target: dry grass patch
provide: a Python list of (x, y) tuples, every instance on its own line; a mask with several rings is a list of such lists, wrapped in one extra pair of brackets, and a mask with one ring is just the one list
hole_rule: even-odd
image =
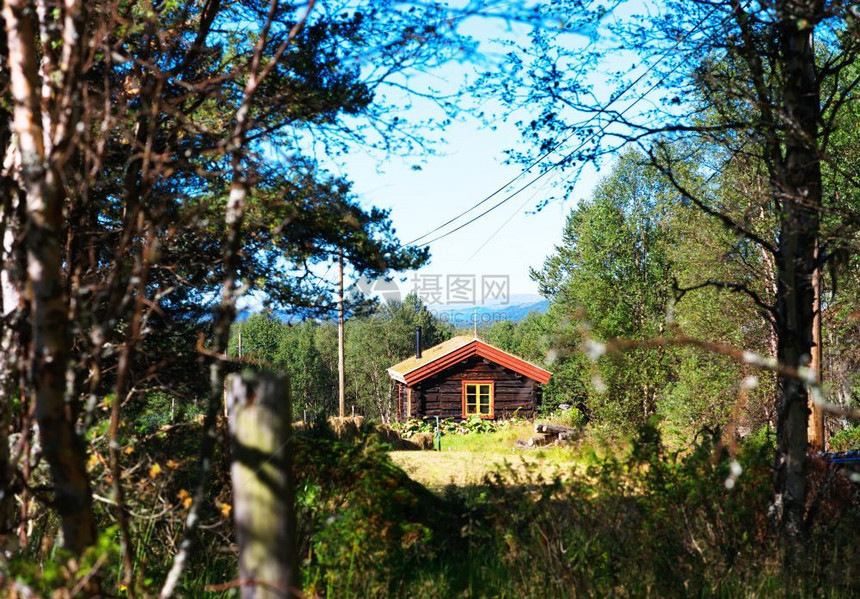
[(523, 450), (514, 448), (517, 439), (525, 439), (533, 434), (531, 424), (506, 427), (494, 433), (473, 433), (466, 435), (449, 435), (442, 438), (442, 451), (424, 451), (420, 452), (398, 451), (390, 452), (391, 459), (414, 480), (433, 490), (440, 490), (448, 485), (465, 486), (481, 483), (486, 475), (497, 472), (511, 471), (524, 474), (529, 473), (531, 478), (537, 482), (538, 478), (549, 479), (557, 475), (565, 477), (583, 465), (575, 449), (562, 446)]

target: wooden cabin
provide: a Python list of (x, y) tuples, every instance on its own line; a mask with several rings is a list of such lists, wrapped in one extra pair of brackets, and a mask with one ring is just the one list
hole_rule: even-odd
[(416, 331), (416, 355), (389, 368), (388, 373), (397, 384), (397, 420), (438, 416), (442, 418), (467, 418), (476, 414), (488, 419), (507, 418), (516, 414), (531, 418), (542, 399), (542, 388), (550, 379), (552, 373), (473, 337), (459, 336), (422, 351), (420, 344), (420, 331)]

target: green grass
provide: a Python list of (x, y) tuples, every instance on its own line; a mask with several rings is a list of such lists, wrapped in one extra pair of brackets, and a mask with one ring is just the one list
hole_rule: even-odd
[(464, 435), (445, 435), (442, 440), (443, 450), (478, 452), (510, 452), (514, 450), (514, 445), (518, 439), (526, 440), (534, 435), (532, 425), (527, 423), (503, 427), (497, 431), (490, 433), (482, 433), (476, 432)]

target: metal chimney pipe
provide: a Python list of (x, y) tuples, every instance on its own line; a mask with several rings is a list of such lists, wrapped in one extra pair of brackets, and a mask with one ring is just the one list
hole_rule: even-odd
[(420, 326), (415, 326), (415, 355), (416, 359), (420, 359), (422, 356), (422, 330)]

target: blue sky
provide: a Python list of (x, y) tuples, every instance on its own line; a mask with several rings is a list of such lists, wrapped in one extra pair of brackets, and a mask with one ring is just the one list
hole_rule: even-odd
[[(306, 140), (325, 170), (353, 182), (353, 190), (364, 205), (390, 209), (390, 215), (400, 241), (406, 243), (429, 232), (480, 201), (520, 175), (519, 179), (476, 211), (423, 239), (422, 243), (463, 223), (531, 180), (541, 170), (523, 171), (523, 165), (506, 163), (506, 150), (528, 151), (515, 124), (519, 120), (530, 122), (540, 108), (524, 109), (508, 119), (498, 118), (489, 123), (465, 113), (443, 130), (427, 128), (425, 136), (437, 150), (431, 155), (403, 157), (392, 153), (374, 152), (365, 145), (356, 145), (351, 152), (327, 158), (327, 151), (314, 152), (316, 140)], [(468, 226), (430, 245), (431, 261), (418, 272), (393, 273), (397, 292), (386, 297), (402, 296), (434, 278), (442, 288), (442, 297), (432, 307), (497, 304), (482, 297), (483, 278), (507, 278), (507, 295), (517, 300), (536, 299), (538, 285), (529, 278), (529, 268), (539, 269), (561, 240), (565, 218), (578, 202), (589, 197), (600, 178), (610, 171), (611, 157), (603, 161), (601, 172), (589, 164), (579, 173), (573, 193), (563, 199), (560, 184), (568, 181), (571, 174), (558, 169), (502, 206)], [(425, 91), (428, 87), (451, 91), (511, 50), (494, 41), (500, 38), (521, 45), (529, 44), (528, 30), (523, 26), (512, 28), (500, 20), (473, 18), (460, 29), (479, 42), (483, 65), (454, 61), (428, 74), (409, 74), (408, 87)], [(614, 52), (588, 76), (595, 102), (604, 105), (620, 87), (618, 73), (630, 82), (651, 69), (635, 56)], [(406, 96), (400, 87), (384, 93), (383, 101), (397, 108), (399, 118), (412, 122), (443, 119), (446, 115), (429, 101)], [(589, 27), (566, 36), (562, 42), (576, 48), (589, 41), (602, 48), (620, 45), (602, 28)], [(622, 19), (636, 12), (654, 15), (660, 1), (628, 0), (603, 19)], [(459, 301), (448, 292), (452, 279), (465, 276), (474, 279), (474, 301)], [(648, 79), (610, 105), (615, 110), (627, 110), (649, 83)], [(502, 113), (492, 100), (463, 97), (462, 103), (477, 102), (486, 114)], [(560, 145), (544, 165), (551, 164), (574, 149), (577, 139)], [(335, 286), (337, 271), (330, 263), (313, 268)], [(248, 297), (243, 303), (252, 306), (262, 303), (262, 297)], [(659, 96), (661, 90), (653, 89), (645, 96), (649, 102)], [(272, 148), (272, 158), (279, 159), (279, 148)], [(348, 285), (357, 281), (346, 271)], [(581, 115), (568, 115), (581, 122), (586, 119)], [(645, 108), (641, 103), (628, 117)]]
[[(438, 142), (437, 154), (418, 159), (393, 156), (374, 156), (359, 148), (338, 164), (336, 171), (355, 182), (354, 189), (365, 204), (389, 208), (399, 239), (407, 242), (428, 232), (484, 198), (521, 173), (524, 167), (517, 164), (505, 164), (505, 151), (523, 144), (513, 121), (494, 120), (492, 127), (476, 118), (464, 116), (441, 133), (433, 133), (432, 141)], [(554, 201), (537, 213), (534, 209), (549, 197), (559, 195), (553, 186), (567, 175), (556, 172), (473, 224), (431, 245), (431, 262), (417, 273), (418, 278), (440, 275), (443, 282), (451, 275), (473, 275), (479, 282), (482, 277), (509, 276), (511, 295), (537, 294), (537, 285), (529, 277), (529, 267), (538, 268), (561, 240), (564, 219), (576, 200), (588, 196), (596, 178), (592, 169), (578, 182), (576, 195), (566, 201)], [(511, 31), (497, 21), (477, 19), (467, 25), (470, 34), (480, 41), (482, 51), (493, 54), (501, 49), (490, 40), (501, 37), (527, 43), (525, 29)], [(413, 77), (412, 86), (456, 84), (476, 69), (471, 65), (453, 63), (429, 76)], [(408, 119), (424, 119), (436, 116), (432, 107), (418, 100), (403, 115)], [(409, 291), (415, 284), (416, 272), (396, 276), (401, 291)], [(441, 233), (467, 220), (505, 196), (501, 193), (484, 207), (446, 228)], [(511, 192), (539, 171), (534, 171), (510, 187)], [(421, 164), (421, 170), (412, 169), (415, 164)]]
[[(504, 164), (503, 150), (518, 144), (518, 135), (512, 125), (503, 125), (493, 132), (474, 122), (468, 121), (455, 124), (446, 131), (446, 142), (441, 155), (427, 158), (420, 171), (412, 170), (414, 162), (392, 158), (377, 168), (376, 160), (363, 154), (351, 155), (343, 171), (355, 182), (355, 189), (365, 202), (392, 209), (391, 216), (401, 241), (409, 241), (426, 233), (480, 200), (520, 173), (521, 166)], [(512, 294), (537, 293), (537, 287), (528, 277), (528, 267), (538, 267), (560, 241), (563, 220), (570, 203), (555, 203), (534, 214), (534, 208), (553, 191), (536, 185), (536, 195), (530, 190), (469, 226), (431, 245), (432, 262), (421, 270), (421, 274), (461, 275), (509, 275)]]
[[(441, 132), (430, 132), (431, 140), (437, 142), (437, 154), (419, 158), (369, 154), (367, 149), (359, 147), (328, 168), (354, 182), (354, 190), (365, 204), (391, 209), (391, 216), (400, 241), (407, 242), (425, 234), (481, 200), (524, 171), (521, 164), (505, 164), (505, 150), (525, 149), (514, 122), (519, 119), (531, 120), (532, 114), (523, 111), (507, 121), (497, 120), (490, 126), (476, 118), (464, 116)], [(431, 262), (417, 273), (402, 273), (396, 277), (400, 291), (405, 294), (427, 277), (439, 277), (444, 287), (450, 277), (465, 275), (475, 277), (479, 289), (481, 277), (508, 277), (510, 295), (537, 294), (537, 285), (529, 278), (529, 268), (539, 268), (560, 241), (566, 215), (577, 202), (589, 197), (601, 174), (588, 166), (580, 175), (573, 194), (562, 201), (557, 185), (570, 175), (558, 170), (487, 216), (431, 245)], [(492, 40), (503, 38), (523, 44), (528, 43), (527, 29), (510, 29), (500, 21), (481, 18), (466, 23), (465, 30), (480, 43), (481, 50), (490, 60), (505, 50)], [(478, 69), (469, 63), (452, 63), (428, 75), (413, 75), (409, 84), (419, 89), (426, 86), (454, 88)], [(628, 77), (635, 77), (641, 66), (631, 68), (637, 61), (629, 56), (614, 55), (591, 78), (596, 100), (602, 102), (617, 88), (604, 73), (615, 70), (628, 71)], [(409, 120), (423, 120), (441, 116), (428, 102), (391, 96), (386, 101), (411, 106), (400, 117)], [(521, 185), (540, 171), (534, 170), (479, 210), (440, 231), (444, 232), (467, 220)], [(617, 17), (642, 9), (645, 2), (630, 1), (615, 12)], [(583, 35), (571, 35), (565, 42), (576, 45), (587, 41)], [(637, 94), (632, 92), (612, 107), (621, 108)], [(556, 198), (537, 213), (535, 208), (551, 197)], [(494, 106), (490, 103), (481, 107), (492, 114)], [(562, 154), (571, 147), (561, 147)]]

